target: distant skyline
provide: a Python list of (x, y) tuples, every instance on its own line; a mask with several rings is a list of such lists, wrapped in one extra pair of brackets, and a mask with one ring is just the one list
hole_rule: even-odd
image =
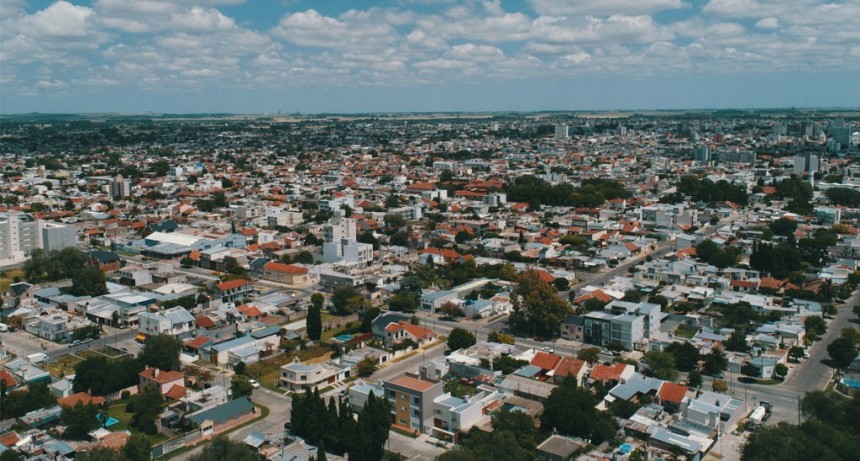
[(0, 113), (145, 112), (168, 113), (226, 112), (231, 113), (319, 113), (468, 111), (615, 110), (860, 106), (860, 0), (527, 0), (513, 1), (395, 0), (383, 1), (299, 0), (29, 0), (0, 0)]

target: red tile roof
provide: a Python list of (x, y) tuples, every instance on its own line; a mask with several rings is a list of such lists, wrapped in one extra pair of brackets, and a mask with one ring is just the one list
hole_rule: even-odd
[(553, 370), (556, 366), (560, 359), (560, 357), (548, 353), (542, 352), (537, 352), (533, 359), (531, 360), (530, 364), (538, 367), (545, 371)]
[(237, 308), (238, 311), (243, 314), (247, 317), (253, 318), (258, 317), (264, 315), (260, 309), (255, 306), (251, 305), (242, 305)]
[(221, 291), (226, 291), (246, 286), (251, 284), (252, 282), (248, 280), (242, 279), (236, 279), (216, 284), (216, 287)]
[(186, 387), (179, 385), (173, 385), (164, 395), (169, 398), (173, 400), (178, 400), (186, 396)]
[(17, 385), (17, 382), (14, 377), (11, 373), (4, 369), (0, 369), (0, 380), (5, 384), (7, 389), (11, 389)]
[(93, 396), (85, 392), (80, 392), (57, 400), (57, 402), (60, 406), (67, 407), (73, 407), (80, 403), (84, 405), (92, 404), (98, 406), (105, 404), (105, 398), (98, 396)]
[(688, 387), (683, 385), (669, 382), (664, 382), (660, 388), (658, 394), (659, 398), (663, 401), (678, 404), (680, 404), (686, 395)]
[(595, 366), (590, 375), (590, 378), (595, 381), (619, 381), (622, 373), (625, 369), (627, 365), (623, 363), (618, 363), (613, 365), (599, 365)]
[(10, 447), (16, 444), (20, 439), (15, 431), (0, 435), (0, 444), (1, 444), (7, 447)]
[(199, 336), (186, 342), (185, 345), (187, 348), (194, 349), (199, 349), (204, 345), (212, 339), (206, 336), (205, 336)]
[(287, 264), (272, 261), (265, 264), (264, 269), (271, 271), (285, 273), (295, 275), (303, 275), (308, 273), (308, 269), (299, 266)]
[(183, 379), (184, 381), (185, 373), (177, 371), (167, 371), (159, 370), (155, 368), (148, 367), (139, 373), (139, 376), (147, 380), (156, 382), (162, 384), (176, 380)]
[(569, 376), (578, 376), (580, 372), (585, 366), (586, 362), (577, 358), (564, 357), (559, 361), (554, 370), (554, 377), (559, 377), (563, 378)]
[(215, 322), (207, 316), (203, 315), (195, 318), (195, 322), (198, 327), (209, 329), (217, 326)]

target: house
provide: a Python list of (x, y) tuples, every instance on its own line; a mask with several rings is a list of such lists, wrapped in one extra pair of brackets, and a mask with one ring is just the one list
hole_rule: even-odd
[(254, 285), (250, 280), (240, 279), (235, 279), (228, 281), (219, 283), (214, 286), (214, 297), (222, 300), (222, 302), (233, 302), (241, 300), (250, 295), (254, 289)]
[(181, 339), (189, 338), (193, 336), (195, 330), (194, 326), (195, 318), (186, 310), (182, 306), (178, 306), (159, 312), (142, 312), (138, 314), (139, 326), (138, 328), (140, 332), (148, 336), (153, 336), (163, 334), (172, 336)]
[(93, 396), (86, 392), (79, 392), (69, 396), (58, 399), (57, 403), (62, 407), (74, 407), (79, 404), (100, 406), (105, 403), (105, 397)]
[(387, 398), (392, 404), (392, 419), (393, 425), (410, 432), (425, 433), (433, 426), (433, 401), (442, 395), (444, 382), (428, 376), (428, 368), (422, 367), (418, 374), (406, 372), (384, 382), (383, 387)]
[(306, 268), (300, 266), (270, 261), (263, 266), (262, 277), (263, 279), (285, 284), (296, 285), (306, 284), (309, 280), (308, 276), (309, 272)]
[(423, 326), (415, 325), (406, 321), (400, 321), (397, 323), (391, 323), (385, 327), (382, 337), (383, 343), (389, 347), (408, 339), (413, 341), (419, 345), (423, 345), (433, 341), (436, 337), (435, 332)]
[(109, 272), (118, 270), (120, 268), (121, 258), (116, 252), (93, 249), (87, 252), (87, 257), (89, 258), (89, 262), (99, 268), (104, 272)]
[(587, 442), (581, 441), (568, 437), (556, 434), (553, 434), (537, 446), (537, 456), (540, 461), (571, 461), (588, 445)]
[(588, 377), (587, 381), (590, 387), (598, 383), (602, 383), (605, 387), (613, 386), (631, 377), (635, 372), (635, 367), (628, 364), (620, 363), (610, 365), (598, 364), (592, 370)]
[(569, 378), (574, 379), (577, 385), (582, 385), (588, 368), (585, 361), (569, 357), (562, 357), (555, 366), (555, 367), (548, 375), (552, 376), (554, 382), (559, 384)]
[(385, 343), (386, 340), (391, 334), (385, 330), (392, 324), (399, 324), (402, 322), (410, 323), (410, 316), (403, 314), (389, 311), (379, 314), (371, 323), (371, 330), (373, 339)]
[(505, 377), (497, 387), (504, 394), (513, 395), (538, 402), (545, 402), (557, 385), (529, 378), (512, 374)]
[(487, 408), (502, 398), (498, 392), (480, 391), (477, 394), (461, 398), (453, 396), (448, 392), (433, 400), (433, 423), (430, 428), (431, 435), (447, 437), (457, 443), (460, 433), (464, 433), (483, 419)]
[(314, 389), (329, 386), (341, 381), (349, 377), (351, 373), (349, 367), (331, 363), (311, 364), (302, 364), (296, 356), (292, 363), (281, 366), (279, 385), (291, 391), (302, 391), (306, 389)]
[(147, 367), (139, 373), (139, 392), (149, 385), (154, 385), (162, 395), (166, 395), (174, 386), (184, 387), (185, 373), (180, 371), (164, 371), (157, 368)]

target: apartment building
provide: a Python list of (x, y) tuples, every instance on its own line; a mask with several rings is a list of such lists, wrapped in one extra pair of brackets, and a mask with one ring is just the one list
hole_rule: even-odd
[(404, 373), (384, 382), (383, 386), (387, 397), (392, 404), (392, 410), (393, 424), (405, 430), (423, 433), (433, 426), (433, 402), (443, 394), (444, 382), (427, 376), (434, 372), (426, 367), (422, 367), (418, 374)]

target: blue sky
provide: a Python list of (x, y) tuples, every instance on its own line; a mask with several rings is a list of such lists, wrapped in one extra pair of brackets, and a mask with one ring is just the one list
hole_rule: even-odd
[(436, 111), (672, 109), (742, 107), (860, 107), (860, 0), (535, 0), (501, 1), (393, 0), (387, 1), (299, 0), (0, 0), (0, 112), (150, 112), (173, 113), (222, 112), (246, 113)]

